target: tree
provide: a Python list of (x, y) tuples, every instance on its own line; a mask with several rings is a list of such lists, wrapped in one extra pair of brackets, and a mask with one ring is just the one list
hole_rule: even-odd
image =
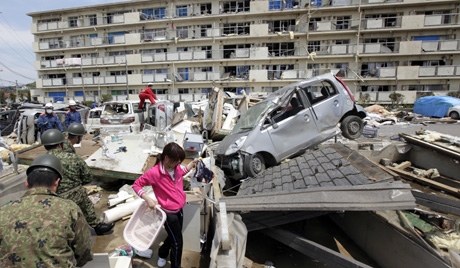
[(0, 103), (3, 104), (6, 102), (5, 92), (4, 91), (0, 91)]
[(25, 100), (25, 96), (23, 91), (19, 91), (18, 95), (19, 93), (18, 99), (21, 103), (22, 102)]
[(422, 92), (418, 93), (419, 97), (434, 96), (435, 94), (433, 92), (429, 91), (427, 92)]
[(361, 93), (358, 101), (360, 104), (365, 105), (369, 104), (371, 101), (372, 100), (370, 94), (368, 93)]
[(404, 95), (396, 92), (394, 92), (390, 94), (389, 97), (391, 101), (391, 104), (393, 109), (397, 106), (402, 103), (404, 99)]
[(14, 93), (10, 93), (9, 95), (9, 99), (12, 100), (10, 101), (14, 103), (16, 100), (16, 94)]
[(113, 100), (113, 96), (110, 94), (105, 94), (101, 96), (101, 101), (103, 102), (107, 102)]

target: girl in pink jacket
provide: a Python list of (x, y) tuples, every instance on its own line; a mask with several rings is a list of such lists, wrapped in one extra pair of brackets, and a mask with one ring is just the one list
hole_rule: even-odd
[[(158, 266), (163, 268), (166, 264), (166, 259), (170, 253), (171, 267), (181, 267), (181, 261), (183, 242), (182, 234), (183, 218), (183, 214), (182, 209), (185, 205), (186, 197), (183, 187), (183, 176), (196, 166), (196, 160), (192, 161), (185, 168), (179, 165), (185, 158), (185, 151), (177, 144), (173, 142), (165, 146), (162, 153), (157, 156), (156, 164), (148, 171), (136, 180), (133, 186), (134, 191), (142, 198), (146, 201), (150, 208), (154, 209), (157, 204), (166, 212), (167, 218), (164, 225), (168, 235), (162, 246), (159, 249), (159, 255)], [(158, 202), (157, 202), (144, 193), (142, 187), (151, 185)]]

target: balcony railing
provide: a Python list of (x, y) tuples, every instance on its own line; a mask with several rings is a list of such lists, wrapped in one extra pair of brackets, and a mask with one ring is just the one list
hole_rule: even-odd
[(82, 77), (64, 78), (43, 78), (42, 81), (44, 87), (73, 86), (79, 86), (84, 85), (117, 84), (127, 84), (127, 79), (126, 75), (119, 75), (117, 76), (106, 76), (86, 77), (80, 78)]
[(106, 45), (117, 44), (125, 44), (125, 35), (115, 35), (113, 36), (103, 37), (81, 38), (69, 39), (59, 40), (59, 42), (50, 42), (45, 41), (39, 43), (39, 49), (42, 50), (58, 49), (69, 48), (86, 47)]
[(399, 68), (418, 68), (418, 78), (427, 77), (443, 77), (456, 76), (460, 76), (460, 66), (419, 66), (421, 67), (415, 66), (401, 66), (397, 67), (385, 67), (377, 68), (375, 74), (369, 76), (371, 77), (386, 78), (394, 78), (400, 75), (404, 76), (404, 74), (399, 74), (398, 71)]
[(435, 41), (423, 41), (422, 44), (422, 52), (433, 52), (452, 51), (456, 51), (460, 50), (460, 40), (437, 40)]
[(37, 23), (37, 27), (38, 31), (46, 31), (66, 29), (74, 28), (87, 27), (94, 27), (100, 25), (120, 24), (125, 22), (125, 18), (124, 14), (118, 14), (114, 15), (106, 16), (90, 17), (80, 18), (73, 20), (65, 20), (49, 22)]
[(292, 69), (290, 70), (268, 70), (267, 79), (268, 80), (276, 80), (295, 79), (303, 79), (307, 78), (307, 72), (312, 70), (304, 70)]

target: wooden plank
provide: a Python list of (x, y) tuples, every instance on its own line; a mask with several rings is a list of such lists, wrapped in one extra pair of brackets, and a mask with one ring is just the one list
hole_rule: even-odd
[(412, 163), (410, 161), (406, 161), (404, 162), (403, 162), (400, 164), (394, 167), (397, 169), (399, 169), (403, 170), (411, 166)]
[(214, 165), (210, 167), (212, 171), (215, 175), (212, 180), (213, 181), (213, 185), (214, 199), (216, 203), (217, 201), (217, 204), (222, 196), (222, 193), (219, 186), (219, 182), (217, 173), (218, 174), (215, 166)]
[(401, 176), (405, 179), (418, 182), (424, 185), (427, 185), (436, 189), (442, 190), (448, 193), (452, 194), (456, 196), (460, 196), (460, 190), (456, 188), (437, 182), (426, 178), (420, 177), (406, 171), (401, 170), (393, 167), (386, 167), (389, 169), (393, 171)]
[(280, 229), (266, 229), (261, 232), (284, 244), (300, 252), (301, 253), (319, 261), (331, 267), (339, 267), (348, 268), (355, 267), (369, 268), (372, 267), (341, 254), (324, 246), (288, 231)]
[(226, 207), (225, 202), (220, 202), (219, 205), (219, 219), (221, 230), (221, 240), (222, 238), (221, 244), (221, 248), (224, 250), (230, 250), (231, 248), (230, 237), (228, 225), (228, 221)]
[(245, 214), (242, 214), (243, 221), (247, 228), (248, 232), (264, 229), (299, 221), (313, 218), (329, 214), (328, 212), (303, 211), (301, 212), (291, 212), (287, 213), (281, 212), (253, 212)]
[(444, 146), (438, 145), (419, 139), (418, 137), (402, 133), (403, 134), (399, 134), (399, 136), (411, 144), (415, 144), (425, 148), (431, 149), (436, 151), (447, 156), (460, 161), (460, 153), (456, 151)]
[(412, 190), (411, 192), (416, 199), (416, 203), (420, 205), (428, 207), (434, 211), (435, 211), (447, 214), (451, 214), (455, 215), (460, 216), (460, 202), (455, 200), (450, 199), (441, 197), (431, 194), (424, 193), (416, 190)]

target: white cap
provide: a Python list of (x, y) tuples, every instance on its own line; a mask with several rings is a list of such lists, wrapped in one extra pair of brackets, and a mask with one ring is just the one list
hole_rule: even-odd
[(53, 107), (52, 103), (47, 103), (45, 106), (45, 108), (53, 108)]
[(76, 102), (74, 100), (70, 100), (69, 102), (69, 106), (77, 105), (76, 104)]
[(151, 83), (148, 83), (148, 86), (153, 86), (155, 84)]

